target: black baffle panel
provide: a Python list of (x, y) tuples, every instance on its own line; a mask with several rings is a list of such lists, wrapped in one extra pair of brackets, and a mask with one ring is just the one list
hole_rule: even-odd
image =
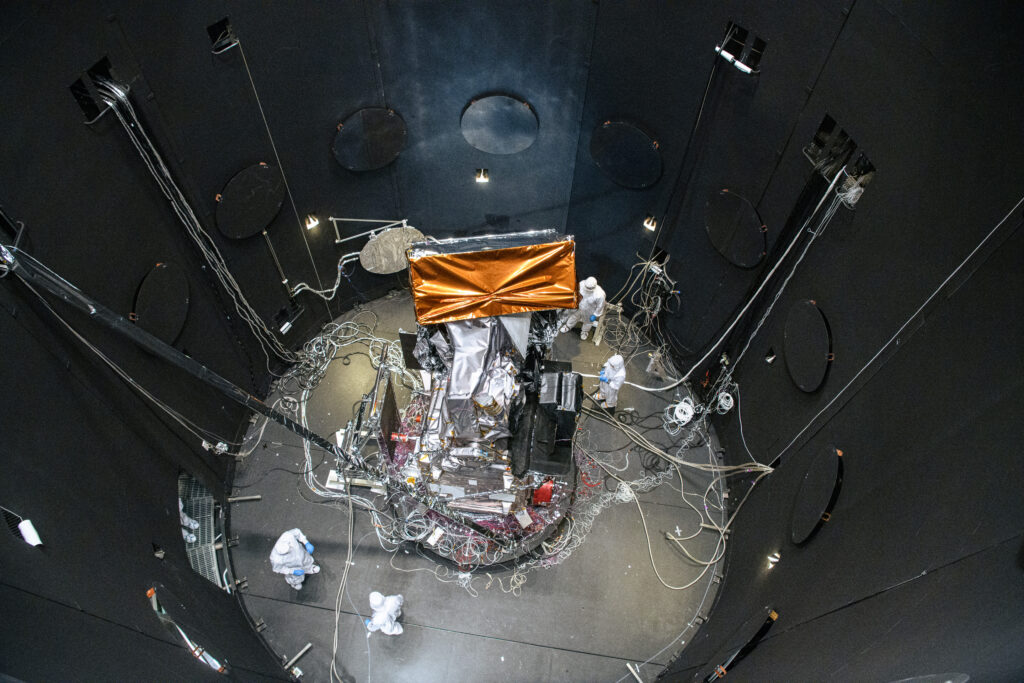
[(722, 189), (713, 193), (708, 199), (705, 209), (706, 231), (710, 241), (717, 251), (731, 263), (742, 268), (753, 268), (760, 263), (766, 252), (766, 238), (761, 220), (753, 206), (748, 200), (727, 189)]
[(332, 151), (337, 162), (346, 169), (357, 172), (374, 170), (382, 168), (393, 162), (404, 148), (406, 143), (407, 131), (406, 125), (402, 117), (392, 110), (383, 108), (364, 108), (350, 115), (339, 127), (332, 145)]
[(185, 323), (189, 307), (189, 290), (187, 278), (182, 269), (170, 263), (158, 263), (144, 278), (137, 291), (134, 306), (135, 321), (138, 326), (167, 344), (173, 344), (180, 335)]
[(469, 144), (480, 150), (491, 154), (502, 155), (513, 154), (524, 150), (531, 146), (537, 137), (539, 125), (537, 117), (529, 103), (507, 95), (496, 94), (473, 99), (464, 111), (461, 120), (462, 134)]
[(812, 393), (821, 387), (826, 377), (831, 356), (831, 333), (825, 317), (814, 301), (804, 300), (793, 305), (789, 312), (785, 326), (785, 352), (786, 366), (793, 381), (803, 392)]
[(285, 197), (285, 187), (282, 176), (277, 167), (262, 162), (244, 169), (235, 175), (227, 184), (221, 192), (216, 209), (216, 222), (219, 230), (227, 237), (234, 239), (244, 239), (258, 234), (272, 222), (279, 212)]
[(796, 544), (803, 544), (818, 531), (837, 499), (842, 479), (842, 463), (839, 451), (830, 445), (814, 455), (806, 471), (794, 501), (791, 523), (791, 540)]
[(636, 124), (623, 121), (606, 121), (594, 129), (591, 136), (590, 153), (593, 160), (614, 182), (627, 188), (641, 189), (651, 186), (660, 179), (662, 172), (662, 160), (657, 141)]

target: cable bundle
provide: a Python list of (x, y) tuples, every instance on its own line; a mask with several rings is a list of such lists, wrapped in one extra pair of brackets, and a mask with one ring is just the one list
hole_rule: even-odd
[(126, 88), (110, 81), (97, 78), (96, 86), (104, 102), (115, 114), (157, 184), (216, 276), (230, 297), (239, 316), (248, 326), (257, 340), (266, 357), (269, 371), (270, 355), (291, 364), (301, 359), (301, 355), (290, 351), (279, 341), (246, 298), (215, 243), (202, 226), (185, 196), (177, 184), (159, 152), (147, 134), (128, 97)]

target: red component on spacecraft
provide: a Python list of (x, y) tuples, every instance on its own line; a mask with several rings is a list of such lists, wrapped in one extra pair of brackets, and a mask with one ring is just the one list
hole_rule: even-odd
[(534, 505), (546, 505), (550, 503), (552, 496), (554, 487), (554, 483), (552, 479), (548, 479), (536, 489), (534, 491), (532, 500)]

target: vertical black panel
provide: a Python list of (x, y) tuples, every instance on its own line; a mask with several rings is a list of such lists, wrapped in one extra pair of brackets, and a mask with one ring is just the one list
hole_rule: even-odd
[[(766, 461), (783, 452), (777, 471), (748, 501), (736, 522), (729, 572), (709, 626), (681, 656), (676, 671), (704, 662), (751, 606), (770, 599), (783, 616), (779, 628), (732, 675), (787, 679), (809, 649), (815, 652), (821, 678), (903, 677), (952, 670), (994, 680), (1019, 678), (1019, 638), (1006, 625), (998, 594), (1011, 601), (1021, 571), (1010, 547), (998, 558), (991, 549), (1019, 534), (1021, 466), (1014, 447), (1023, 436), (1019, 418), (1024, 392), (1021, 260), (1024, 254), (1019, 181), (980, 170), (1019, 165), (1024, 135), (1015, 122), (1021, 92), (1007, 98), (1009, 74), (990, 66), (1021, 58), (1019, 43), (1007, 29), (1012, 3), (1004, 3), (981, 16), (947, 7), (895, 16), (877, 3), (857, 2), (839, 38), (763, 199), (762, 216), (777, 215), (792, 208), (792, 189), (809, 167), (800, 151), (826, 112), (851, 134), (879, 170), (855, 209), (817, 241), (736, 373), (742, 389), (743, 431), (752, 453)], [(795, 302), (811, 296), (828, 309), (836, 356), (827, 382), (817, 395), (797, 395), (783, 366), (759, 361), (768, 348), (782, 345), (786, 310)], [(843, 443), (843, 494), (813, 542), (798, 548), (787, 539), (787, 514), (810, 456), (830, 443)], [(1005, 216), (1003, 228), (865, 371), (863, 367)], [(735, 413), (720, 421), (730, 453), (744, 453)], [(768, 572), (763, 558), (780, 550), (781, 561)], [(960, 38), (987, 34), (988, 39), (965, 46)], [(872, 667), (881, 662), (897, 665), (884, 675)], [(901, 633), (893, 639), (877, 639), (879, 632)]]
[[(576, 1), (555, 3), (531, 2), (502, 5), (460, 5), (441, 3), (384, 4), (370, 2), (379, 54), (383, 56), (383, 91), (387, 104), (403, 115), (409, 126), (408, 147), (394, 167), (401, 194), (401, 206), (417, 226), (428, 234), (470, 233), (490, 230), (487, 215), (509, 216), (509, 229), (563, 228), (569, 200), (572, 167), (576, 149), (578, 121), (582, 104), (592, 25), (597, 8), (593, 2)], [(461, 134), (460, 119), (468, 101), (485, 92), (503, 92), (530, 103), (540, 125), (536, 140), (522, 152), (496, 156), (472, 147)], [(489, 168), (490, 183), (475, 183), (474, 169)]]

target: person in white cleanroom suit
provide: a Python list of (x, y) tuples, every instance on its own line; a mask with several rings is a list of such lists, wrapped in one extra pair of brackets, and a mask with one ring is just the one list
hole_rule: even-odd
[(296, 590), (301, 590), (306, 574), (317, 574), (321, 569), (314, 561), (312, 555), (314, 547), (300, 529), (296, 528), (285, 532), (279, 537), (270, 555), (270, 560), (273, 571), (285, 575), (286, 582)]
[(600, 372), (600, 394), (602, 399), (601, 406), (607, 408), (615, 408), (619, 391), (625, 381), (626, 375), (623, 359), (621, 355), (615, 354), (607, 360)]
[(606, 295), (604, 291), (598, 284), (594, 277), (589, 277), (579, 283), (580, 302), (578, 308), (568, 312), (563, 321), (560, 331), (566, 333), (582, 320), (581, 340), (586, 340), (590, 329), (595, 325), (597, 320), (604, 312), (606, 300)]
[(179, 496), (179, 510), (180, 522), (182, 529), (182, 533), (184, 540), (189, 543), (195, 543), (197, 538), (193, 532), (200, 527), (200, 523), (184, 512), (182, 499)]
[(369, 597), (371, 607), (374, 615), (364, 621), (369, 632), (380, 631), (387, 635), (400, 635), (403, 631), (403, 627), (396, 622), (401, 613), (401, 608), (404, 602), (402, 594), (385, 596), (379, 592), (373, 590)]

